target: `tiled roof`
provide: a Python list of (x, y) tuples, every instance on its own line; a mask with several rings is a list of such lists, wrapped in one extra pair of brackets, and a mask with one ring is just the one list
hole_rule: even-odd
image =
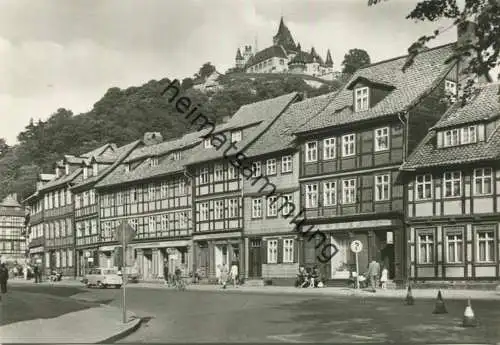
[(500, 84), (496, 83), (489, 84), (483, 85), (477, 91), (478, 93), (474, 100), (461, 107), (460, 102), (456, 102), (437, 123), (433, 128), (437, 129), (481, 121), (488, 121), (500, 115), (500, 103), (494, 99), (498, 99), (500, 90)]
[(300, 121), (306, 121), (324, 109), (335, 95), (335, 93), (330, 93), (292, 104), (264, 134), (256, 141), (246, 148), (244, 153), (248, 157), (258, 156), (268, 153), (281, 151), (293, 147), (294, 139), (293, 130), (296, 123)]
[(110, 147), (114, 149), (116, 149), (116, 145), (112, 143), (107, 143), (93, 150), (83, 154), (80, 156), (88, 158), (93, 156), (97, 156), (101, 155), (104, 151)]
[(11, 195), (7, 195), (0, 203), (0, 206), (9, 207), (21, 207), (21, 206), (18, 201), (14, 198), (14, 196), (10, 194)]
[[(195, 135), (195, 133), (188, 133), (182, 137), (182, 138), (162, 143), (162, 149), (164, 154), (170, 151), (184, 149), (180, 160), (174, 160), (168, 156), (160, 159), (158, 166), (152, 167), (150, 165), (150, 160), (146, 159), (134, 169), (128, 172), (125, 169), (125, 164), (120, 164), (108, 175), (99, 182), (96, 186), (98, 188), (111, 186), (131, 182), (140, 181), (177, 172), (182, 171), (187, 160), (189, 160), (194, 150), (193, 146), (200, 143), (199, 134)], [(140, 148), (133, 151), (130, 155), (134, 155), (136, 150), (137, 152), (144, 148)], [(167, 149), (167, 144), (171, 144), (171, 149)]]
[[(436, 130), (430, 130), (426, 136), (401, 168), (401, 170), (410, 170), (438, 166), (445, 166), (464, 163), (469, 163), (500, 158), (500, 126), (497, 126), (492, 134), (483, 141), (472, 144), (441, 148), (436, 148)], [(484, 87), (479, 97), (475, 98), (472, 103), (462, 108), (458, 107), (453, 107), (443, 115), (443, 118), (448, 118), (454, 114), (459, 114), (456, 118), (455, 124), (464, 123), (477, 118), (478, 114), (485, 114), (483, 110), (492, 109), (496, 109), (496, 113), (489, 114), (493, 117), (499, 115), (499, 104), (498, 99), (499, 95), (491, 91), (498, 90), (498, 84), (493, 84)], [(493, 103), (494, 107), (490, 107)]]
[(43, 181), (49, 181), (57, 177), (56, 176), (55, 174), (49, 174), (41, 173), (39, 177), (40, 180)]
[[(327, 107), (315, 117), (309, 121), (298, 126), (295, 132), (300, 133), (317, 130), (329, 127), (348, 124), (397, 113), (410, 107), (435, 86), (453, 68), (453, 63), (446, 63), (447, 59), (452, 56), (455, 44), (449, 44), (422, 52), (415, 59), (413, 65), (403, 72), (402, 68), (407, 60), (407, 56), (397, 58), (373, 64), (358, 70)], [(353, 112), (353, 92), (347, 88), (350, 82), (361, 77), (380, 83), (391, 85), (395, 88), (383, 99), (374, 106), (365, 111)]]
[(283, 47), (277, 45), (273, 45), (258, 52), (247, 61), (246, 67), (249, 67), (274, 57), (284, 58), (285, 59), (287, 58), (287, 54)]
[(81, 157), (77, 157), (70, 155), (65, 155), (64, 157), (64, 161), (70, 164), (80, 164), (84, 163), (88, 161), (88, 157), (83, 158)]
[(44, 184), (40, 189), (40, 191), (42, 191), (57, 187), (65, 184), (73, 182), (74, 179), (80, 174), (82, 170), (81, 168), (78, 168), (74, 170), (74, 171), (67, 175), (63, 175)]
[[(298, 94), (295, 92), (289, 94), (259, 102), (243, 106), (239, 110), (229, 121), (226, 128), (233, 128), (247, 126), (253, 124), (255, 125), (246, 129), (241, 141), (233, 145), (238, 149), (232, 149), (229, 154), (234, 154), (238, 151), (242, 151), (250, 144), (273, 123), (280, 114), (287, 109), (289, 105), (297, 99)], [(206, 149), (201, 144), (193, 153), (191, 158), (187, 163), (188, 165), (201, 163), (207, 161), (220, 159), (224, 157), (224, 153), (229, 147), (230, 138), (226, 134), (227, 143), (218, 150), (215, 148)]]
[(154, 156), (160, 156), (172, 151), (182, 148), (196, 141), (202, 141), (201, 137), (208, 131), (197, 131), (195, 132), (187, 133), (181, 137), (173, 139), (174, 140), (165, 141), (155, 145), (144, 146), (133, 151), (125, 160), (125, 162), (129, 162), (146, 158)]
[(114, 150), (114, 154), (115, 158), (114, 159), (113, 164), (110, 165), (101, 170), (97, 175), (84, 180), (82, 179), (74, 182), (76, 182), (73, 188), (77, 189), (80, 188), (91, 185), (103, 179), (111, 172), (118, 167), (121, 162), (125, 159), (136, 146), (140, 144), (141, 140), (137, 140), (133, 142), (120, 147)]

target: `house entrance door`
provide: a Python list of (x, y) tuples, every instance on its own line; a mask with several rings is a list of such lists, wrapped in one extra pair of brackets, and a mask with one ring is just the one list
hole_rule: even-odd
[(259, 239), (250, 240), (249, 257), (249, 277), (254, 278), (260, 278), (262, 275), (262, 251), (261, 253), (262, 241)]

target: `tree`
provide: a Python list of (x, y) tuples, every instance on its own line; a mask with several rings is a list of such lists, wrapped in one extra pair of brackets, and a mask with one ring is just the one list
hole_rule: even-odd
[(0, 138), (0, 157), (1, 157), (5, 154), (6, 154), (9, 148), (5, 140), (6, 139)]
[(213, 66), (210, 62), (206, 62), (199, 70), (197, 74), (196, 75), (197, 78), (199, 78), (203, 79), (209, 76), (216, 70), (215, 66)]
[(351, 74), (358, 70), (358, 69), (371, 63), (369, 55), (365, 50), (356, 48), (354, 49), (350, 49), (348, 53), (344, 57), (342, 64), (343, 68), (343, 73)]
[(193, 87), (194, 83), (193, 84), (193, 79), (188, 77), (189, 78), (185, 78), (182, 80), (181, 87), (182, 89), (187, 90)]
[[(457, 26), (462, 27), (467, 21), (472, 20), (476, 21), (475, 32), (477, 39), (468, 41), (464, 44), (457, 48), (453, 58), (466, 58), (469, 67), (463, 72), (469, 75), (466, 87), (470, 87), (474, 82), (474, 75), (482, 76), (488, 73), (495, 67), (500, 65), (500, 0), (469, 0), (465, 1), (451, 0), (423, 0), (418, 1), (414, 9), (407, 15), (406, 19), (435, 22), (442, 19), (451, 20), (451, 25), (443, 29), (437, 29), (431, 34), (420, 37), (409, 47), (409, 58), (404, 68), (410, 65), (414, 59), (420, 52), (420, 48), (443, 32)], [(368, 5), (371, 6), (381, 2), (381, 0), (368, 0)]]

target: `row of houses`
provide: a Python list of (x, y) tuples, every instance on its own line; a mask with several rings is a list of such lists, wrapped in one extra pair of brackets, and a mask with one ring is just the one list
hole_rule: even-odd
[[(68, 275), (82, 275), (90, 265), (116, 266), (121, 253), (114, 231), (124, 220), (137, 232), (128, 252), (128, 264), (135, 267), (143, 280), (163, 279), (164, 264), (172, 271), (179, 266), (186, 275), (197, 272), (204, 281), (217, 279), (219, 265), (237, 262), (242, 279), (288, 284), (294, 281), (299, 265), (318, 266), (331, 285), (346, 280), (355, 266), (355, 257), (348, 247), (355, 238), (363, 243), (358, 263), (363, 271), (373, 257), (388, 267), (390, 279), (400, 283), (409, 278), (419, 280), (498, 280), (500, 272), (498, 227), (500, 218), (500, 109), (498, 98), (499, 84), (481, 81), (469, 103), (453, 102), (460, 92), (465, 61), (453, 58), (456, 46), (464, 43), (474, 29), (468, 26), (459, 30), (458, 42), (422, 51), (405, 72), (401, 71), (408, 57), (403, 56), (373, 64), (358, 70), (340, 91), (305, 100), (295, 93), (243, 106), (223, 124), (212, 126), (198, 114), (192, 123), (202, 120), (199, 130), (165, 142), (159, 133), (146, 133), (144, 138), (120, 147), (108, 144), (78, 157), (68, 156), (55, 164), (55, 175), (41, 175), (36, 192), (24, 202), (31, 208), (29, 253), (32, 259), (48, 269), (56, 268)], [(170, 84), (165, 94), (181, 114), (188, 112), (191, 103), (176, 84)]]

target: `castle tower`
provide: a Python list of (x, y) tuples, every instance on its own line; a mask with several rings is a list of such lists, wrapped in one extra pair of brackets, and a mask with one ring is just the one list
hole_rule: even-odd
[(273, 44), (276, 45), (280, 45), (287, 50), (295, 51), (298, 49), (297, 48), (294, 41), (290, 31), (286, 25), (284, 23), (283, 17), (281, 17), (281, 18), (277, 34), (273, 37)]
[(333, 59), (332, 59), (330, 50), (328, 48), (327, 53), (325, 64), (325, 66), (329, 68), (333, 68)]
[(248, 61), (253, 55), (252, 46), (250, 45), (248, 45), (244, 47), (243, 58), (243, 62), (245, 65)]
[(238, 47), (235, 60), (235, 64), (236, 68), (243, 68), (245, 63), (244, 59), (239, 48)]

